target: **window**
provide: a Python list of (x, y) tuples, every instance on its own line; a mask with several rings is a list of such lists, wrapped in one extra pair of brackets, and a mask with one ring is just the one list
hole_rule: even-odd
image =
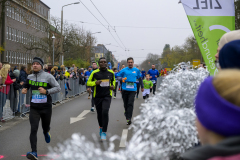
[(6, 32), (6, 39), (8, 39), (9, 33), (8, 35), (9, 31), (9, 27), (7, 27)]
[(9, 7), (7, 5), (6, 8), (7, 17), (9, 17)]
[(14, 41), (16, 41), (16, 29), (14, 29), (14, 36), (13, 34), (14, 38)]
[(14, 62), (14, 58), (13, 60), (14, 56), (14, 52), (12, 50), (11, 52), (10, 59), (10, 63), (13, 63)]
[(14, 40), (14, 29), (12, 27), (12, 33), (11, 38), (13, 42)]
[(21, 43), (24, 43), (23, 34), (23, 32), (21, 32)]
[(11, 28), (9, 26), (9, 30), (8, 39), (11, 40)]
[(23, 10), (19, 9), (19, 22), (22, 22), (22, 11)]
[(19, 64), (19, 52), (16, 52), (16, 64)]
[(8, 62), (11, 63), (11, 51), (9, 51), (8, 54)]
[(25, 54), (23, 52), (22, 57), (22, 63), (25, 64)]
[(24, 40), (24, 44), (26, 44), (27, 40), (26, 39), (26, 33), (24, 31), (23, 36)]
[(15, 12), (14, 17), (15, 20), (17, 20), (17, 10), (18, 9), (14, 8)]
[(14, 20), (15, 16), (15, 10), (12, 6), (12, 17)]
[(16, 42), (18, 42), (18, 30), (16, 30)]
[(8, 10), (9, 8), (9, 12), (8, 16), (11, 17), (12, 17), (12, 7), (10, 5), (9, 7)]
[(21, 53), (19, 53), (19, 64), (23, 64), (21, 62)]
[(9, 51), (6, 51), (6, 62), (8, 62), (8, 57)]

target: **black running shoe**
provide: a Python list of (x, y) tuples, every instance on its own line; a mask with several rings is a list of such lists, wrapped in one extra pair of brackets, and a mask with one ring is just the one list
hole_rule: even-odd
[(132, 121), (131, 123), (131, 120), (127, 120), (127, 125), (131, 125)]

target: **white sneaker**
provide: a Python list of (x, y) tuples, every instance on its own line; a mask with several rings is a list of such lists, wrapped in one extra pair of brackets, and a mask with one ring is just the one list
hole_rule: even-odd
[(93, 106), (91, 109), (91, 112), (95, 112), (95, 110)]

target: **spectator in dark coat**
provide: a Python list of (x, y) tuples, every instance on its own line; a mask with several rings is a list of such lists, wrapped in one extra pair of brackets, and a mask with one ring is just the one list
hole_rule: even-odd
[(22, 66), (20, 72), (19, 81), (22, 82), (26, 82), (27, 78), (27, 75), (28, 77), (26, 70), (27, 72), (27, 70), (26, 66)]

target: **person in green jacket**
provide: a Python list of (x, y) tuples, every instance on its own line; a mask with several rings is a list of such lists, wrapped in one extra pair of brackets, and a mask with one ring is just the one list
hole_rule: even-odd
[(142, 94), (143, 94), (143, 99), (148, 99), (149, 98), (150, 90), (151, 88), (152, 90), (153, 85), (152, 81), (150, 79), (150, 75), (148, 74), (147, 73), (146, 78), (147, 79), (143, 80), (144, 88), (144, 90)]

